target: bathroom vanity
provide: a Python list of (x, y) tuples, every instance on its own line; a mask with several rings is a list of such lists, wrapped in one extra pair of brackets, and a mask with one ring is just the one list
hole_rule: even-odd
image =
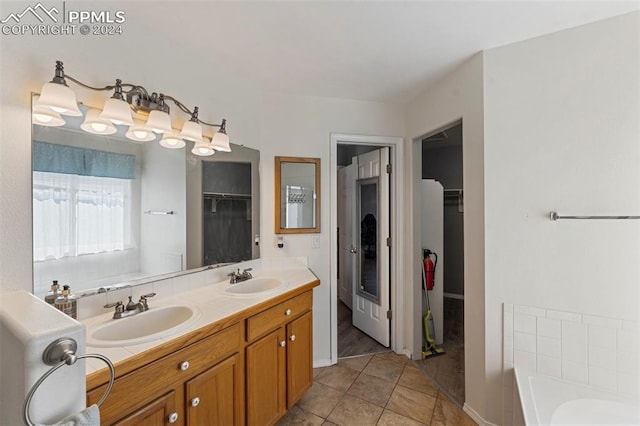
[[(188, 425), (272, 425), (287, 412), (311, 386), (313, 381), (312, 320), (313, 289), (320, 282), (306, 267), (291, 271), (285, 271), (281, 276), (286, 277), (286, 286), (259, 293), (242, 293), (242, 283), (231, 285), (226, 281), (183, 293), (170, 300), (170, 304), (191, 303), (200, 312), (189, 327), (176, 335), (140, 345), (131, 345), (126, 348), (129, 355), (115, 359), (116, 378), (111, 392), (100, 408), (102, 425), (156, 425), (165, 424)], [(87, 406), (96, 403), (104, 394), (109, 378), (108, 370), (100, 369), (87, 374)], [(113, 348), (92, 347), (91, 333), (96, 321), (85, 321), (87, 328), (87, 351), (102, 353), (116, 353)], [(113, 321), (130, 321), (135, 328), (136, 317)], [(159, 301), (157, 309), (166, 304)], [(229, 293), (239, 289), (239, 294)]]

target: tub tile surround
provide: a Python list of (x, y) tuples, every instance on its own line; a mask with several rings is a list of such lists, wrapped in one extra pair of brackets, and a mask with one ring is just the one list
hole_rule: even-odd
[(503, 306), (503, 379), (504, 425), (517, 425), (524, 424), (520, 402), (514, 376), (514, 367), (573, 382), (617, 393), (625, 397), (639, 399), (640, 367), (639, 339), (640, 329), (634, 321), (520, 305), (504, 304)]

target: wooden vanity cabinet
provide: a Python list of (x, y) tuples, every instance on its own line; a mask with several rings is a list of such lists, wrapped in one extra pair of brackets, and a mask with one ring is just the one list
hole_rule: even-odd
[[(244, 377), (241, 359), (242, 336), (240, 324), (236, 324), (121, 376), (116, 379), (110, 394), (100, 408), (102, 425), (127, 425), (148, 424), (152, 425), (175, 424), (240, 425), (244, 424), (243, 384)], [(106, 384), (89, 391), (87, 395), (87, 405), (94, 404), (104, 393)], [(224, 407), (223, 411), (217, 411), (217, 407)]]
[[(274, 424), (286, 413), (313, 384), (312, 358), (312, 288), (320, 283), (316, 280), (288, 298), (284, 296), (238, 313), (228, 321), (229, 326), (213, 323), (150, 351), (135, 356), (116, 365), (117, 378), (109, 395), (100, 408), (102, 425), (213, 425), (251, 425), (262, 426)], [(96, 403), (105, 392), (107, 377), (103, 370), (88, 377), (87, 406)]]
[(312, 356), (312, 292), (308, 291), (251, 317), (247, 321), (247, 336), (248, 344), (246, 348), (247, 422), (248, 426), (261, 426), (273, 424), (286, 413), (313, 384)]

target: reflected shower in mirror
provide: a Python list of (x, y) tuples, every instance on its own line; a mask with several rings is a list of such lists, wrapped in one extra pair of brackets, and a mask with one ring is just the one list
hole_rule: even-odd
[(378, 280), (378, 223), (377, 219), (379, 216), (378, 193), (378, 177), (373, 178), (363, 179), (357, 180), (357, 203), (359, 223), (358, 234), (358, 239), (360, 251), (358, 273), (358, 286), (357, 291), (362, 296), (377, 303), (379, 301)]
[[(199, 157), (190, 153), (191, 142), (183, 149), (167, 149), (159, 145), (157, 139), (145, 142), (134, 142), (124, 137), (125, 128), (110, 136), (88, 134), (78, 129), (84, 117), (77, 117), (76, 121), (68, 118), (65, 127), (32, 126), (33, 175), (33, 236), (34, 294), (41, 296), (47, 292), (53, 280), (72, 287), (74, 293), (90, 292), (97, 288), (123, 284), (140, 284), (168, 274), (181, 274), (188, 270), (212, 264), (235, 262), (259, 257), (259, 247), (253, 243), (259, 232), (259, 151), (236, 145), (231, 153), (218, 153), (210, 157)], [(211, 252), (225, 253), (224, 257), (214, 256), (207, 261), (203, 243), (206, 218), (216, 214), (213, 209), (204, 207), (205, 200), (212, 199), (208, 187), (220, 174), (203, 173), (203, 169), (217, 160), (240, 166), (233, 173), (238, 180), (250, 183), (239, 195), (220, 188), (214, 190), (218, 198), (217, 209), (221, 212), (230, 209), (234, 217), (226, 217), (215, 229), (216, 239), (208, 242)], [(222, 174), (230, 175), (227, 168)]]

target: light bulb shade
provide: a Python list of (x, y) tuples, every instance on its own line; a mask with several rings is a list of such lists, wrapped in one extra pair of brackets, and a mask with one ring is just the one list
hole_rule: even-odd
[(218, 130), (213, 137), (211, 145), (214, 150), (224, 152), (231, 152), (231, 148), (229, 144), (229, 138), (227, 134), (219, 131)]
[(202, 126), (198, 123), (194, 121), (188, 121), (184, 123), (180, 136), (181, 137), (187, 140), (197, 142), (203, 142), (202, 130)]
[(63, 126), (65, 123), (64, 119), (62, 118), (60, 114), (48, 108), (34, 105), (32, 116), (32, 120), (33, 124), (44, 126), (53, 127)]
[(151, 130), (147, 128), (143, 122), (138, 120), (134, 120), (134, 125), (129, 127), (129, 128), (125, 135), (128, 139), (139, 142), (146, 142), (154, 140), (156, 137), (155, 133)]
[(187, 144), (179, 135), (172, 132), (164, 132), (163, 136), (159, 142), (160, 145), (166, 148), (173, 149), (177, 149), (182, 148)]
[(156, 133), (172, 133), (173, 131), (171, 124), (171, 119), (168, 113), (158, 110), (154, 110), (150, 112), (148, 119), (146, 123), (146, 127)]
[(114, 124), (131, 126), (134, 124), (130, 107), (126, 101), (114, 98), (110, 98), (105, 102), (103, 110), (99, 117), (103, 119), (110, 120)]
[(36, 102), (35, 106), (39, 107), (48, 108), (60, 114), (72, 116), (81, 116), (83, 115), (78, 106), (75, 93), (67, 86), (62, 84), (49, 82), (44, 84), (41, 91), (39, 99)]
[(95, 109), (89, 109), (86, 114), (85, 121), (80, 125), (81, 129), (89, 133), (103, 135), (108, 135), (116, 133), (117, 129), (115, 125), (110, 121), (102, 118), (99, 110)]
[(209, 140), (203, 137), (203, 141), (194, 143), (194, 146), (191, 151), (194, 155), (201, 156), (210, 156), (214, 154), (215, 152), (213, 148), (212, 148)]

